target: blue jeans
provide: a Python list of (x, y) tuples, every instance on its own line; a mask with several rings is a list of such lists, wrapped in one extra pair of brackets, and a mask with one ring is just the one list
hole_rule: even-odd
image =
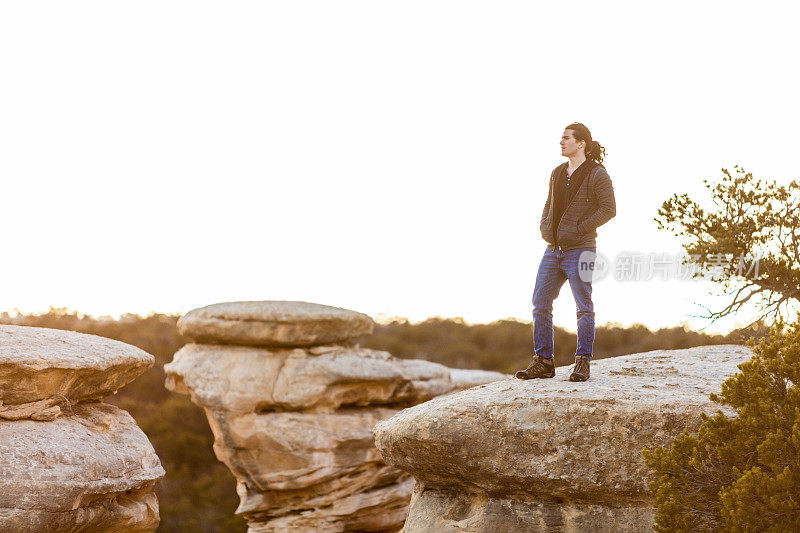
[(577, 343), (576, 356), (583, 356), (591, 359), (595, 332), (595, 314), (593, 309), (591, 275), (594, 269), (595, 247), (564, 251), (549, 244), (540, 263), (533, 296), (533, 337), (535, 354), (545, 358), (552, 358), (554, 353), (552, 313), (553, 303), (565, 281), (569, 282), (576, 303), (577, 315)]

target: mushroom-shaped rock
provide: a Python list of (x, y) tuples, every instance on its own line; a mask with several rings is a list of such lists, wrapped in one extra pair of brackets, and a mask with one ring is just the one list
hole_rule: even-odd
[(32, 408), (29, 404), (34, 404), (39, 411), (49, 408), (60, 402), (78, 402), (90, 399), (98, 399), (113, 393), (137, 377), (153, 365), (154, 357), (140, 349), (124, 343), (98, 336), (54, 329), (6, 325), (1, 325), (0, 330), (0, 418), (13, 419), (18, 418), (13, 414)]
[(412, 474), (417, 481), (404, 531), (481, 531), (514, 529), (521, 531), (635, 531), (651, 529), (653, 516), (648, 471), (641, 454), (642, 448), (666, 444), (684, 431), (698, 428), (701, 412), (711, 413), (719, 408), (707, 397), (753, 353), (749, 348), (735, 345), (718, 345), (617, 357), (593, 362), (591, 380), (579, 384), (567, 381), (568, 372), (557, 372), (556, 378), (524, 381), (512, 378), (443, 396), (404, 410), (374, 426), (375, 443), (387, 463)]
[(178, 320), (178, 329), (181, 334), (201, 343), (265, 346), (308, 346), (340, 342), (373, 332), (373, 321), (368, 315), (345, 309), (301, 301), (244, 301), (214, 304), (191, 311)]
[(424, 360), (395, 358), (386, 352), (362, 348), (351, 343), (335, 344), (372, 331), (372, 321), (365, 314), (303, 302), (243, 302), (213, 305), (189, 313), (179, 321), (179, 331), (199, 342), (184, 346), (165, 367), (167, 389), (187, 395), (204, 408), (215, 438), (214, 451), (236, 476), (241, 503), (237, 511), (248, 520), (250, 532), (306, 531), (323, 532), (360, 531), (395, 531), (402, 527), (414, 482), (410, 475), (385, 464), (374, 446), (372, 429), (377, 421), (393, 416), (398, 410), (456, 390), (507, 377), (496, 372), (462, 371)]
[(151, 444), (127, 412), (98, 400), (122, 387), (153, 365), (154, 358), (138, 348), (98, 336), (36, 327), (0, 326), (0, 532), (30, 533), (46, 531), (154, 532), (159, 524), (158, 503), (153, 488), (164, 472)]

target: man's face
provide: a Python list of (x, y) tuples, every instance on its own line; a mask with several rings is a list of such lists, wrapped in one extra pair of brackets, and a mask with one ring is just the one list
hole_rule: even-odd
[(561, 139), (561, 155), (567, 157), (572, 157), (578, 154), (585, 146), (585, 141), (578, 141), (575, 139), (573, 130), (565, 129)]

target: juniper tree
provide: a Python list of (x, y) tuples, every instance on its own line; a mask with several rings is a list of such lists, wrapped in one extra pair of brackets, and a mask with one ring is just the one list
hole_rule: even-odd
[(775, 532), (800, 531), (800, 387), (800, 322), (791, 326), (786, 334), (780, 318), (770, 332), (769, 339), (760, 339), (757, 346), (751, 338), (746, 344), (754, 348), (754, 358), (739, 365), (740, 372), (723, 382), (720, 394), (711, 394), (711, 400), (735, 409), (736, 417), (727, 417), (720, 410), (713, 416), (704, 416), (697, 437), (685, 433), (674, 441), (671, 448), (660, 447), (652, 451), (645, 450), (645, 462), (656, 473), (651, 485), (656, 497), (656, 532)]
[[(710, 314), (701, 316), (713, 322), (738, 310), (752, 298), (760, 313), (753, 323), (764, 321), (773, 324), (800, 300), (800, 184), (793, 180), (788, 186), (778, 185), (774, 180), (766, 181), (758, 180), (737, 165), (732, 173), (722, 168), (723, 178), (716, 185), (703, 180), (705, 187), (711, 190), (713, 209), (704, 209), (686, 194), (676, 194), (663, 203), (655, 219), (659, 229), (666, 229), (685, 239), (683, 246), (690, 259), (687, 264), (698, 269), (694, 277), (704, 277), (718, 283), (732, 299), (725, 308), (715, 311), (703, 306)], [(725, 261), (707, 261), (725, 257)]]

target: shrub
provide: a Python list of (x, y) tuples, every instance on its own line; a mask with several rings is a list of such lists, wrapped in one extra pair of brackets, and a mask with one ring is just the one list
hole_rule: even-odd
[(719, 409), (714, 416), (703, 415), (700, 429), (696, 437), (686, 433), (674, 440), (671, 449), (660, 447), (652, 451), (644, 450), (646, 463), (656, 474), (650, 485), (656, 496), (656, 532), (709, 531), (754, 532), (770, 531), (775, 532), (800, 531), (800, 387), (800, 322), (793, 324), (786, 333), (781, 320), (756, 346), (752, 338), (746, 342), (756, 353), (752, 359), (739, 365), (740, 372), (724, 381), (720, 395), (712, 394), (711, 400), (734, 408), (736, 416), (727, 418)]

